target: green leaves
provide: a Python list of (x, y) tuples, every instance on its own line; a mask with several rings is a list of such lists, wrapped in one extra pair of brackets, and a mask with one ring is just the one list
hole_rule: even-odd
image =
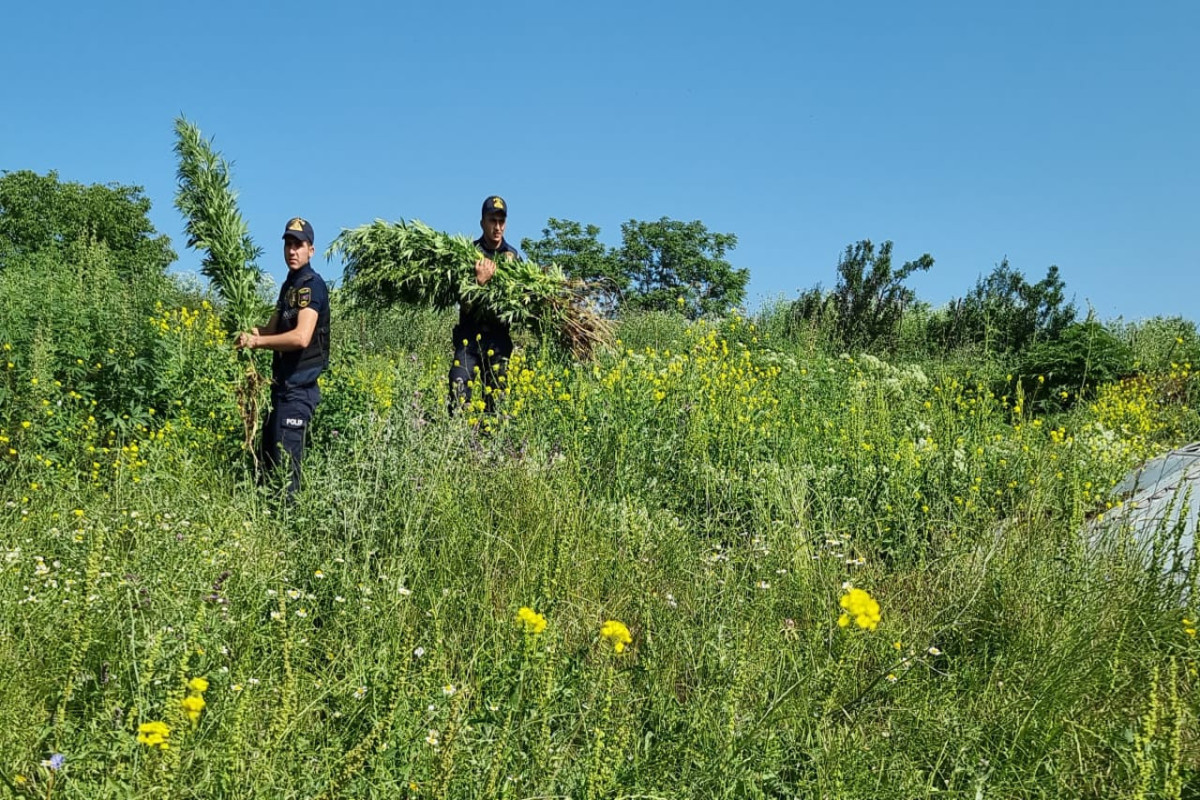
[(618, 265), (630, 281), (632, 290), (626, 301), (630, 307), (646, 310), (679, 311), (694, 319), (707, 314), (720, 315), (744, 301), (749, 270), (733, 268), (724, 255), (736, 247), (736, 235), (712, 232), (699, 220), (684, 222), (664, 217), (656, 221), (630, 220), (622, 225), (622, 245), (616, 256)]
[(792, 304), (791, 312), (794, 319), (819, 323), (827, 319), (838, 346), (851, 350), (866, 349), (893, 342), (898, 334), (903, 313), (916, 301), (916, 293), (903, 282), (915, 272), (929, 270), (935, 261), (928, 253), (895, 269), (892, 264), (892, 241), (885, 241), (878, 251), (870, 240), (862, 240), (847, 247), (838, 265), (839, 280), (833, 292), (827, 295), (818, 286), (806, 292)]
[(1065, 284), (1056, 265), (1049, 267), (1045, 279), (1031, 284), (1020, 270), (1013, 269), (1005, 258), (986, 278), (980, 278), (975, 287), (966, 297), (951, 302), (945, 315), (936, 319), (930, 326), (930, 334), (947, 349), (976, 344), (998, 353), (1024, 355), (1028, 349), (1040, 342), (1058, 341), (1076, 318), (1075, 304), (1065, 301)]
[(168, 237), (157, 232), (147, 216), (151, 206), (149, 199), (143, 196), (141, 187), (120, 185), (115, 183), (86, 185), (61, 181), (53, 170), (43, 176), (27, 170), (0, 173), (0, 270), (20, 257), (47, 251), (65, 255), (75, 244), (101, 243), (109, 250), (115, 268), (130, 282), (160, 277), (175, 258)]
[(664, 217), (656, 221), (630, 220), (622, 225), (622, 246), (609, 249), (598, 240), (599, 227), (550, 217), (540, 240), (523, 239), (521, 247), (535, 259), (551, 260), (561, 265), (568, 277), (587, 281), (602, 308), (610, 313), (620, 308), (680, 312), (694, 319), (708, 314), (721, 315), (744, 301), (749, 270), (734, 268), (724, 256), (737, 245), (736, 235), (712, 232), (700, 221), (683, 222)]
[(481, 257), (473, 244), (461, 236), (453, 237), (436, 231), (419, 221), (390, 223), (378, 219), (370, 224), (342, 231), (326, 252), (327, 258), (338, 254), (345, 262), (345, 289), (355, 303), (370, 307), (386, 307), (402, 302), (448, 308), (458, 303), (465, 284), (474, 282), (474, 263)]
[(469, 239), (438, 232), (418, 220), (390, 223), (378, 220), (367, 225), (342, 231), (327, 251), (327, 257), (338, 255), (345, 261), (345, 290), (356, 304), (377, 308), (406, 303), (448, 308), (461, 302), (486, 309), (506, 324), (527, 326), (537, 333), (552, 335), (578, 355), (585, 355), (608, 336), (609, 324), (588, 308), (588, 285), (581, 281), (569, 281), (555, 264), (539, 265), (531, 261), (498, 259), (496, 272), (484, 286), (476, 281), (475, 264), (482, 256)]
[(610, 314), (615, 312), (632, 279), (622, 271), (617, 250), (608, 248), (598, 240), (600, 227), (590, 224), (586, 225), (567, 219), (550, 218), (539, 240), (524, 238), (521, 243), (521, 250), (537, 263), (552, 262), (560, 266), (568, 277), (585, 281), (597, 290), (595, 296), (601, 308)]
[(177, 140), (174, 149), (179, 159), (175, 205), (187, 218), (185, 229), (189, 236), (188, 246), (208, 251), (201, 265), (201, 273), (210, 280), (225, 302), (223, 321), (227, 327), (236, 330), (247, 330), (266, 315), (266, 306), (257, 291), (264, 274), (255, 262), (262, 251), (253, 242), (246, 223), (238, 211), (236, 194), (230, 187), (230, 164), (202, 136), (197, 126), (180, 117), (174, 122)]

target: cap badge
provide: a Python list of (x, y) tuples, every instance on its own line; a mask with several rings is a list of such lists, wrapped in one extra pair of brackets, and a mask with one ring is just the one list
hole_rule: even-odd
[(291, 231), (303, 231), (305, 222), (302, 218), (297, 217), (292, 219), (286, 228)]

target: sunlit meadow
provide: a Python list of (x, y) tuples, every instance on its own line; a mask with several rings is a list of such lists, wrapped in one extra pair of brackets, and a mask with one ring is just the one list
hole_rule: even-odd
[(402, 310), (375, 319), (342, 313), (297, 503), (278, 503), (278, 484), (256, 487), (233, 392), (241, 366), (210, 305), (194, 302), (125, 315), (122, 337), (62, 343), (50, 329), (0, 329), (0, 786), (15, 797), (335, 798), (1186, 797), (1200, 793), (1195, 572), (1165, 574), (1149, 563), (1174, 537), (1165, 529), (1141, 547), (1121, 525), (1112, 486), (1139, 462), (1198, 433), (1191, 366), (1106, 386), (1061, 412), (984, 363), (893, 363), (767, 335), (770, 319), (694, 322), (663, 314), (623, 319), (614, 347), (581, 364), (534, 340), (521, 343), (498, 414), (445, 412), (450, 317)]

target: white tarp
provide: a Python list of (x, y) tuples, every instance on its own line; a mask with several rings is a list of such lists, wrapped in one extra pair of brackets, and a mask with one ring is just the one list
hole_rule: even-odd
[(1132, 533), (1135, 539), (1144, 546), (1147, 557), (1159, 562), (1163, 570), (1169, 572), (1186, 571), (1193, 557), (1196, 528), (1200, 513), (1200, 441), (1185, 446), (1150, 460), (1130, 473), (1114, 490), (1114, 494), (1124, 500), (1122, 508), (1106, 514), (1105, 525), (1119, 525)]

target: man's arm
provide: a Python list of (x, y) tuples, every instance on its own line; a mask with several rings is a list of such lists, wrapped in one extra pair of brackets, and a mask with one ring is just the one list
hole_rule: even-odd
[(296, 327), (290, 331), (278, 334), (273, 332), (278, 320), (278, 313), (273, 315), (264, 332), (255, 331), (241, 334), (237, 344), (238, 348), (263, 349), (284, 352), (304, 349), (310, 344), (319, 318), (318, 312), (310, 307), (299, 310)]
[(279, 320), (279, 314), (277, 310), (272, 313), (267, 325), (261, 328), (257, 327), (253, 328), (251, 332), (257, 335), (266, 334), (273, 334), (276, 332)]

